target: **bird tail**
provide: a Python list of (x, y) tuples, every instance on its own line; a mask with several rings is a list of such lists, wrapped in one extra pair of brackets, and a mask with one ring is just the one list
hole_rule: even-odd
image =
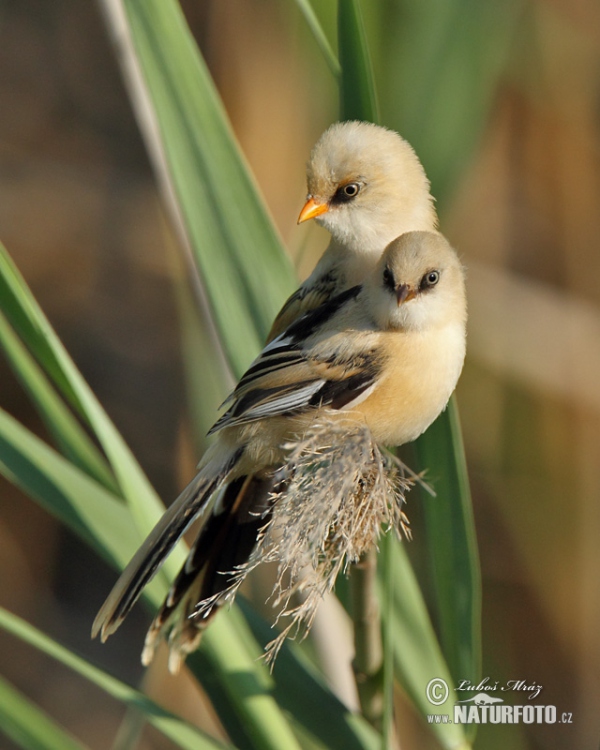
[(268, 523), (275, 480), (272, 476), (259, 478), (251, 475), (237, 478), (227, 485), (195, 542), (185, 563), (148, 631), (141, 661), (146, 665), (150, 663), (161, 637), (169, 631), (169, 670), (176, 674), (188, 653), (196, 649), (202, 634), (219, 607), (231, 598), (236, 590), (240, 572), (251, 556), (261, 530)]
[(123, 572), (96, 616), (92, 628), (92, 639), (99, 634), (103, 642), (116, 631), (139, 597), (145, 586), (149, 583), (186, 530), (206, 509), (211, 495), (221, 487), (241, 457), (243, 448), (230, 453), (225, 461), (217, 450), (207, 453), (202, 463), (200, 471), (163, 515)]

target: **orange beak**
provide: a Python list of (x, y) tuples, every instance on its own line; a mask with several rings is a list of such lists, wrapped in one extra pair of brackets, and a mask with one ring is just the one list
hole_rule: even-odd
[(299, 224), (323, 214), (329, 210), (329, 204), (325, 203), (319, 203), (310, 195), (301, 211), (297, 223)]

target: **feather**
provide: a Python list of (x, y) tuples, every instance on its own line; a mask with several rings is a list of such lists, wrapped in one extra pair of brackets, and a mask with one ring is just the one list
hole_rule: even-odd
[(151, 624), (146, 640), (142, 660), (146, 665), (151, 661), (157, 644), (162, 633), (172, 627), (169, 639), (171, 651), (176, 654), (175, 660), (169, 664), (170, 671), (177, 672), (183, 656), (195, 648), (201, 634), (211, 620), (221, 603), (218, 597), (234, 586), (240, 569), (248, 560), (261, 530), (269, 520), (272, 494), (276, 481), (274, 474), (263, 478), (252, 476), (241, 476), (234, 480), (225, 488), (219, 513), (213, 511), (201, 529), (189, 553), (185, 563), (170, 589), (165, 601)]
[(92, 638), (100, 633), (102, 642), (117, 629), (139, 597), (143, 588), (147, 585), (186, 530), (206, 508), (210, 497), (223, 483), (242, 455), (244, 449), (238, 449), (224, 462), (216, 470), (211, 462), (205, 464), (206, 471), (200, 471), (163, 515), (123, 572), (96, 617), (92, 627)]
[(307, 312), (318, 307), (328, 300), (340, 290), (341, 284), (337, 274), (330, 272), (318, 278), (314, 285), (307, 284), (303, 285), (292, 294), (284, 304), (274, 321), (267, 340), (268, 343), (282, 334), (291, 324)]

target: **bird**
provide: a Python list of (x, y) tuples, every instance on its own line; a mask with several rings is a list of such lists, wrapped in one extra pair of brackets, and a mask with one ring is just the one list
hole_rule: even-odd
[(307, 165), (307, 197), (298, 219), (298, 224), (313, 219), (331, 233), (331, 241), (311, 274), (288, 299), (276, 317), (267, 340), (274, 338), (284, 330), (300, 315), (346, 289), (361, 283), (372, 270), (390, 241), (408, 231), (419, 230), (434, 231), (438, 223), (429, 181), (422, 165), (410, 144), (394, 131), (368, 122), (347, 121), (332, 124), (321, 136), (313, 147)]
[[(171, 622), (170, 646), (175, 653), (174, 664), (196, 647), (208, 613), (197, 606), (214, 594), (210, 587), (219, 571), (223, 581), (215, 591), (224, 591), (238, 560), (245, 561), (255, 542), (269, 502), (258, 492), (259, 507), (255, 507), (254, 483), (273, 482), (285, 459), (286, 446), (319, 418), (354, 420), (368, 426), (376, 443), (397, 446), (418, 438), (444, 409), (462, 371), (466, 345), (466, 306), (464, 268), (455, 251), (439, 232), (411, 231), (391, 241), (366, 279), (300, 316), (268, 344), (249, 367), (224, 405), (226, 409), (210, 431), (217, 437), (200, 462), (198, 474), (166, 512), (126, 568), (94, 620), (92, 635), (105, 639), (116, 630), (185, 530), (198, 519), (206, 522), (148, 632), (142, 661), (149, 663), (159, 634)], [(231, 511), (247, 516), (248, 535), (240, 523), (233, 539), (221, 530), (212, 538), (204, 532), (216, 516), (210, 507), (221, 502), (220, 488), (234, 486), (237, 492), (237, 507)], [(183, 602), (185, 608), (174, 624), (172, 619)], [(219, 566), (227, 558), (229, 567)], [(204, 565), (204, 576), (197, 575)]]

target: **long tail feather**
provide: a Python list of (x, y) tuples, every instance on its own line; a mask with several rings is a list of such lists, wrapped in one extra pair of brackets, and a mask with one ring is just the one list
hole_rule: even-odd
[[(272, 476), (264, 478), (249, 476), (236, 478), (227, 486), (219, 503), (219, 512), (211, 514), (202, 528), (189, 554), (185, 564), (172, 586), (162, 606), (151, 625), (146, 638), (142, 661), (147, 665), (152, 660), (155, 649), (163, 635), (170, 630), (169, 641), (170, 654), (169, 667), (172, 672), (177, 672), (186, 655), (196, 648), (201, 635), (235, 583), (238, 571), (248, 560), (255, 546), (258, 535), (268, 520), (274, 483)], [(201, 605), (211, 603), (206, 608)]]
[(209, 461), (183, 491), (174, 503), (170, 506), (129, 563), (115, 585), (95, 618), (92, 629), (92, 637), (100, 635), (103, 642), (116, 631), (139, 597), (144, 587), (148, 584), (186, 530), (206, 508), (210, 497), (223, 483), (242, 455), (241, 448), (215, 470), (213, 462)]

